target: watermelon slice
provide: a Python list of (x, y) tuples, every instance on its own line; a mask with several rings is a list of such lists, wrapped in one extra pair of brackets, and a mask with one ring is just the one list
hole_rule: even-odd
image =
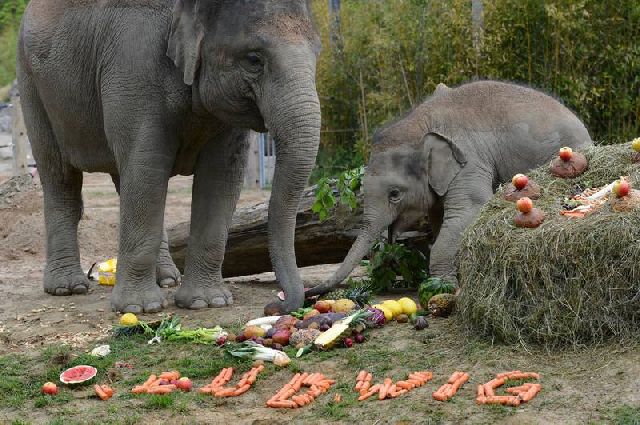
[(74, 385), (79, 384), (86, 383), (90, 381), (95, 377), (97, 373), (97, 369), (94, 367), (86, 365), (78, 365), (70, 368), (61, 373), (60, 377), (60, 381), (64, 384), (69, 385)]

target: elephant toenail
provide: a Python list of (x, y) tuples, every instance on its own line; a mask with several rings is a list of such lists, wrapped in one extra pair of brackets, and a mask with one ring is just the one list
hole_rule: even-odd
[(73, 294), (85, 294), (88, 292), (88, 288), (84, 285), (81, 284), (74, 286), (72, 290)]
[(139, 305), (127, 305), (122, 312), (125, 313), (130, 313), (139, 314), (143, 312), (143, 308)]
[(224, 297), (216, 297), (211, 300), (210, 305), (212, 307), (223, 307), (227, 305), (227, 303)]
[(153, 302), (149, 304), (148, 304), (145, 309), (145, 312), (149, 313), (153, 313), (158, 312), (162, 310), (162, 304), (158, 302)]
[(232, 305), (234, 301), (233, 297), (232, 296), (228, 296), (226, 300), (227, 305)]
[(70, 292), (68, 288), (62, 287), (55, 289), (55, 295), (59, 296), (63, 296), (70, 295), (71, 292)]
[(197, 299), (193, 301), (190, 307), (190, 308), (195, 310), (207, 308), (208, 306), (207, 302), (201, 299)]

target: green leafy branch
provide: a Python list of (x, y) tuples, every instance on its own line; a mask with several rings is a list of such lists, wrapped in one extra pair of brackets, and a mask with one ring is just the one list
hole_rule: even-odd
[[(327, 219), (330, 215), (331, 211), (338, 202), (346, 206), (352, 211), (358, 207), (357, 195), (361, 187), (364, 174), (364, 165), (347, 171), (339, 175), (337, 179), (333, 178), (323, 178), (318, 181), (316, 192), (316, 200), (312, 207), (312, 211), (318, 215), (321, 222)], [(336, 191), (340, 200), (336, 199), (336, 192)]]

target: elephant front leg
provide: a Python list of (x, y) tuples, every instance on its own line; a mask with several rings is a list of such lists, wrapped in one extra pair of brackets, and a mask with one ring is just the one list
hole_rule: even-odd
[(484, 204), (493, 195), (490, 187), (488, 190), (475, 192), (473, 197), (463, 194), (459, 196), (447, 195), (444, 206), (444, 217), (436, 239), (431, 249), (429, 269), (431, 276), (441, 278), (450, 282), (458, 289), (456, 257), (459, 250), (461, 237), (466, 228), (471, 225), (478, 215)]
[[(156, 265), (156, 274), (157, 284), (162, 288), (173, 287), (179, 285), (181, 280), (181, 275), (178, 269), (175, 265), (169, 251), (169, 243), (165, 225), (163, 223), (162, 234), (162, 238)], [(117, 191), (120, 195), (120, 176), (113, 174), (111, 177)]]
[(120, 244), (118, 258), (117, 283), (112, 293), (111, 302), (113, 311), (138, 313), (159, 311), (168, 304), (163, 293), (156, 283), (156, 265), (161, 242), (168, 180), (173, 160), (171, 156), (148, 149), (140, 149), (141, 153), (131, 153), (127, 161), (126, 169), (120, 171)]
[(224, 285), (221, 272), (228, 232), (240, 193), (249, 143), (249, 130), (231, 129), (223, 136), (208, 144), (200, 154), (196, 168), (194, 180), (190, 234), (183, 282), (175, 297), (176, 305), (183, 308), (198, 309), (210, 307), (220, 307), (232, 304), (233, 300), (232, 294)]

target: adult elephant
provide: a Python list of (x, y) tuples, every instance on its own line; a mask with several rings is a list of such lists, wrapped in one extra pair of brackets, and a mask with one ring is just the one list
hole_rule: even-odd
[(249, 129), (271, 132), (276, 141), (277, 160), (269, 211), (270, 250), (275, 273), (288, 298), (279, 308), (292, 311), (303, 304), (303, 288), (296, 265), (294, 246), (295, 217), (299, 199), (315, 161), (319, 141), (320, 109), (314, 82), (319, 39), (311, 21), (311, 5), (305, 0), (33, 0), (25, 11), (19, 39), (17, 71), (26, 124), (43, 185), (47, 244), (47, 262), (44, 273), (44, 289), (53, 296), (86, 293), (89, 285), (79, 263), (77, 227), (82, 207), (82, 171), (111, 173), (119, 191), (121, 220), (117, 282), (111, 300), (113, 310), (123, 312), (156, 312), (167, 304), (156, 282), (176, 279), (175, 267), (167, 256), (163, 220), (168, 179), (175, 174), (194, 175), (191, 235), (183, 282), (175, 297), (177, 306), (195, 309), (232, 304), (232, 295), (222, 284), (221, 268), (228, 229), (240, 191)]
[(431, 250), (429, 267), (431, 275), (445, 278), (457, 284), (455, 260), (461, 234), (475, 219), (483, 205), (489, 200), (500, 183), (509, 182), (514, 174), (525, 172), (550, 160), (564, 146), (581, 149), (592, 144), (588, 131), (580, 120), (569, 110), (553, 98), (529, 88), (494, 81), (480, 81), (451, 89), (440, 83), (434, 95), (401, 119), (388, 125), (376, 133), (371, 157), (364, 179), (364, 227), (341, 266), (329, 280), (306, 293), (310, 296), (326, 292), (345, 279), (367, 252), (384, 229), (388, 227), (391, 240), (421, 217), (428, 217), (436, 238)]

